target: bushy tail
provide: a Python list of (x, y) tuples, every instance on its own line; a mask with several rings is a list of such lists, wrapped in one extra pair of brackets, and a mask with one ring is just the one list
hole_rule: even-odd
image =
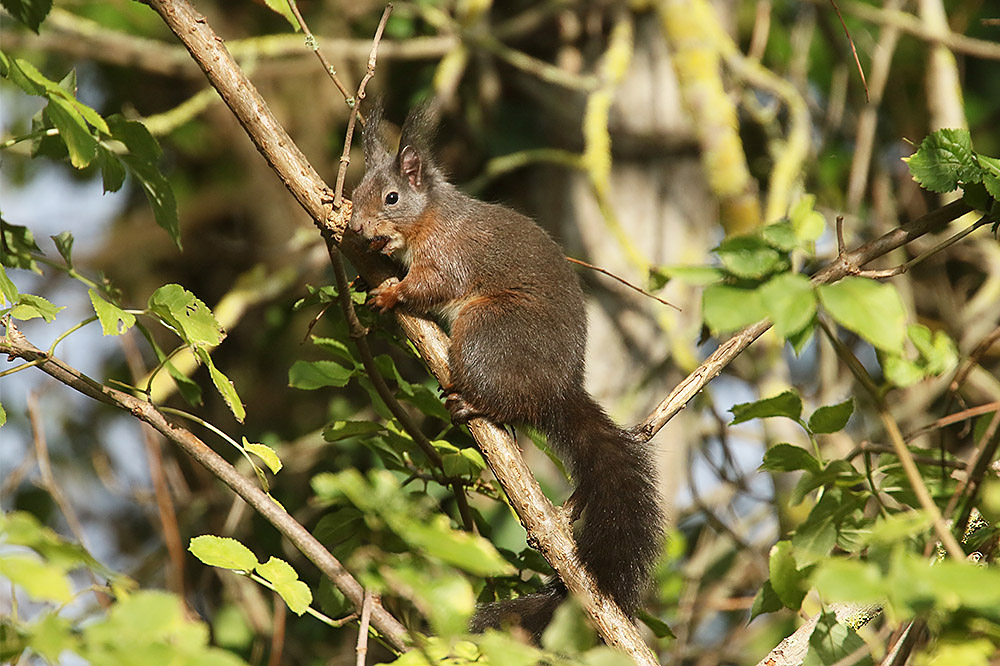
[[(634, 617), (662, 544), (663, 515), (658, 496), (655, 473), (651, 458), (637, 439), (617, 426), (588, 394), (581, 392), (568, 397), (547, 423), (539, 424), (569, 467), (576, 484), (573, 500), (575, 511), (582, 511), (583, 525), (577, 536), (578, 556), (595, 578), (599, 587), (613, 598), (627, 615)], [(509, 623), (520, 625), (537, 639), (566, 595), (566, 588), (556, 579), (537, 593), (512, 600), (481, 606), (472, 622), (474, 632)]]

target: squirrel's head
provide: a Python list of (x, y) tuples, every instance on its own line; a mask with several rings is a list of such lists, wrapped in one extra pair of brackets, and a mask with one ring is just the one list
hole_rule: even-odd
[(435, 186), (444, 181), (443, 177), (431, 158), (430, 146), (436, 119), (426, 108), (420, 107), (410, 112), (403, 126), (397, 153), (393, 155), (385, 146), (380, 136), (382, 121), (382, 110), (377, 105), (369, 115), (364, 131), (365, 175), (353, 192), (353, 209), (350, 225), (351, 230), (368, 240), (372, 249), (389, 255), (408, 246), (408, 239), (427, 211)]

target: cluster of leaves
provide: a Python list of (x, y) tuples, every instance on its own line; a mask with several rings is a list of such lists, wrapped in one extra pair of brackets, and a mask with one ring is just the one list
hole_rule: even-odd
[(49, 79), (27, 60), (10, 57), (0, 51), (0, 76), (12, 82), (27, 94), (45, 99), (48, 103), (32, 120), (30, 133), (18, 139), (32, 141), (31, 157), (42, 156), (57, 160), (68, 158), (73, 167), (81, 170), (95, 164), (102, 173), (104, 192), (116, 192), (123, 186), (127, 174), (131, 174), (142, 186), (152, 209), (156, 222), (167, 231), (173, 241), (180, 247), (179, 229), (175, 197), (169, 182), (157, 165), (161, 156), (160, 145), (142, 123), (128, 120), (117, 114), (104, 117), (76, 98), (76, 72), (72, 69), (59, 83)]
[[(810, 510), (788, 539), (780, 541), (770, 550), (768, 579), (756, 595), (750, 617), (787, 608), (799, 613), (810, 590), (815, 590), (824, 602), (848, 602), (857, 605), (848, 623), (855, 628), (866, 623), (874, 609), (884, 606), (899, 617), (907, 618), (919, 613), (936, 612), (952, 633), (963, 631), (977, 616), (995, 622), (1000, 621), (1000, 570), (952, 561), (935, 561), (920, 554), (925, 545), (934, 541), (931, 519), (922, 509), (898, 460), (893, 456), (878, 457), (878, 463), (866, 452), (864, 473), (846, 459), (823, 460), (816, 437), (845, 429), (855, 408), (852, 401), (817, 408), (806, 420), (802, 415), (803, 403), (797, 391), (790, 390), (773, 397), (734, 406), (732, 425), (763, 418), (788, 418), (801, 427), (815, 452), (793, 443), (778, 443), (766, 450), (760, 470), (776, 473), (798, 473), (798, 479), (789, 496), (793, 507), (812, 497)], [(825, 632), (822, 640), (814, 641), (812, 649), (829, 652), (816, 663), (832, 663), (854, 652), (862, 643), (854, 631), (840, 624), (835, 632), (821, 620), (815, 631)], [(934, 483), (933, 465), (923, 465), (921, 471), (936, 499), (944, 503), (955, 489), (950, 478)], [(971, 550), (997, 533), (985, 520), (971, 528), (966, 542)], [(979, 420), (975, 430), (981, 434), (993, 416), (992, 412)], [(995, 648), (988, 640), (976, 648), (984, 655)], [(952, 654), (949, 643), (938, 649), (939, 657)], [(913, 455), (927, 455), (937, 453), (913, 448)], [(874, 505), (879, 509), (875, 516), (865, 509)]]
[[(90, 663), (114, 666), (138, 663), (195, 663), (207, 666), (239, 666), (246, 663), (231, 653), (209, 645), (209, 629), (204, 623), (192, 620), (178, 598), (165, 592), (137, 590), (135, 582), (102, 566), (80, 545), (68, 542), (25, 511), (0, 514), (0, 575), (21, 588), (37, 606), (30, 619), (23, 619), (16, 614), (4, 616), (0, 621), (0, 662), (15, 663), (27, 652), (39, 655), (50, 663), (60, 663), (67, 653), (77, 655)], [(98, 579), (109, 581), (106, 585), (74, 593), (70, 575), (84, 572)], [(108, 595), (110, 602), (106, 609), (86, 599), (92, 594)], [(64, 611), (69, 604), (81, 609), (71, 613)]]

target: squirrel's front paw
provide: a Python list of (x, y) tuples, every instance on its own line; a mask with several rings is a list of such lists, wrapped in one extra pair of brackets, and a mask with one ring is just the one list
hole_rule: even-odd
[(396, 278), (390, 278), (379, 286), (369, 292), (371, 297), (370, 304), (381, 312), (385, 312), (393, 308), (399, 303), (400, 299), (399, 287), (400, 281)]

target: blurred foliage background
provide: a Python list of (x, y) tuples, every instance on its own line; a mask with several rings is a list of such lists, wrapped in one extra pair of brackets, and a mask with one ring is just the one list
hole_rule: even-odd
[[(902, 160), (935, 128), (968, 128), (977, 151), (1000, 156), (1000, 27), (996, 7), (980, 0), (840, 2), (846, 33), (831, 2), (789, 0), (660, 2), (427, 0), (395, 3), (370, 89), (397, 124), (413, 104), (436, 96), (444, 108), (438, 155), (454, 182), (482, 199), (502, 201), (534, 217), (575, 256), (653, 290), (682, 309), (677, 313), (594, 272), (580, 271), (590, 299), (589, 388), (622, 424), (637, 423), (723, 339), (702, 322), (700, 267), (723, 239), (787, 216), (804, 200), (828, 222), (812, 256), (796, 260), (807, 272), (837, 256), (833, 219), (840, 214), (849, 248), (928, 212), (947, 200), (917, 187)], [(400, 515), (430, 522), (440, 513), (463, 525), (452, 491), (427, 477), (426, 461), (394, 427), (375, 436), (323, 434), (332, 422), (380, 420), (363, 375), (315, 391), (288, 386), (295, 361), (352, 360), (308, 341), (310, 336), (347, 341), (345, 324), (336, 306), (319, 318), (332, 279), (323, 242), (155, 12), (137, 1), (58, 1), (37, 34), (3, 15), (2, 50), (28, 60), (55, 81), (75, 68), (80, 99), (100, 112), (143, 121), (164, 149), (161, 165), (176, 194), (182, 252), (157, 225), (137, 184), (103, 197), (99, 172), (28, 156), (29, 142), (6, 145), (2, 157), (3, 218), (30, 228), (46, 254), (56, 255), (46, 236), (71, 231), (77, 271), (113, 284), (123, 304), (139, 306), (163, 283), (181, 283), (211, 307), (229, 334), (211, 356), (234, 382), (247, 409), (245, 424), (237, 425), (223, 400), (206, 388), (202, 405), (192, 409), (166, 385), (158, 399), (278, 451), (285, 467), (272, 481), (273, 495), (368, 584), (384, 587), (385, 606), (413, 626), (453, 630), (465, 602), (427, 601), (385, 572), (412, 570), (463, 600), (483, 587), (414, 554), (413, 542), (391, 528)], [(186, 552), (189, 538), (208, 533), (237, 537), (263, 560), (271, 553), (292, 563), (333, 618), (348, 612), (313, 569), (262, 520), (200, 468), (120, 413), (71, 395), (35, 372), (0, 379), (8, 421), (1, 433), (3, 511), (21, 510), (79, 541), (104, 564), (148, 587), (174, 591), (213, 631), (213, 640), (250, 663), (345, 664), (354, 659), (355, 623), (336, 630), (311, 619), (287, 616), (283, 603), (252, 581), (201, 565)], [(754, 664), (797, 625), (789, 609), (746, 621), (769, 572), (769, 548), (804, 520), (812, 504), (791, 504), (788, 474), (756, 469), (774, 443), (804, 439), (787, 421), (767, 420), (727, 428), (729, 408), (795, 387), (810, 410), (858, 395), (849, 427), (817, 440), (827, 459), (885, 454), (878, 417), (829, 343), (814, 338), (797, 354), (769, 335), (743, 355), (655, 438), (664, 496), (671, 508), (671, 536), (646, 608), (677, 636), (649, 637), (665, 663)], [(957, 389), (948, 372), (890, 392), (891, 412), (907, 434), (951, 412), (1000, 401), (1000, 246), (978, 242), (955, 244), (894, 279), (910, 319), (949, 336), (968, 371)], [(288, 22), (262, 2), (203, 2), (196, 5), (226, 41), (293, 138), (327, 182), (335, 182), (349, 108)], [(348, 88), (361, 79), (382, 5), (366, 0), (301, 0), (299, 9)], [(362, 311), (389, 377), (430, 438), (468, 452), (469, 434), (450, 426), (422, 365), (389, 322)], [(137, 334), (105, 339), (92, 326), (68, 337), (59, 354), (90, 375), (129, 383), (156, 363)], [(479, 475), (474, 458), (466, 474), (478, 529), (525, 571), (546, 573), (489, 474)], [(938, 474), (945, 503), (952, 466), (933, 467), (936, 459), (968, 463), (977, 433), (964, 421), (925, 432), (909, 443), (927, 451), (929, 478)], [(88, 316), (84, 291), (62, 272), (10, 273), (19, 288), (71, 307), (64, 321)], [(4, 140), (26, 134), (42, 100), (30, 99), (0, 80)], [(562, 502), (569, 485), (542, 450), (524, 447), (547, 493)], [(46, 346), (61, 332), (34, 320), (21, 327), (37, 346)], [(898, 265), (938, 242), (928, 237), (890, 255), (881, 265)], [(866, 635), (876, 654), (899, 618), (878, 620)], [(365, 506), (350, 490), (359, 482), (386, 494), (384, 505)], [(863, 363), (878, 375), (875, 351), (856, 336), (846, 336)], [(363, 158), (353, 153), (346, 192), (362, 176)], [(509, 579), (492, 583), (487, 594), (531, 587)], [(191, 367), (193, 380), (210, 388), (207, 369)], [(991, 624), (986, 649), (997, 643), (997, 624)], [(852, 41), (868, 83), (864, 84), (852, 54)], [(234, 463), (238, 453), (214, 439)]]

